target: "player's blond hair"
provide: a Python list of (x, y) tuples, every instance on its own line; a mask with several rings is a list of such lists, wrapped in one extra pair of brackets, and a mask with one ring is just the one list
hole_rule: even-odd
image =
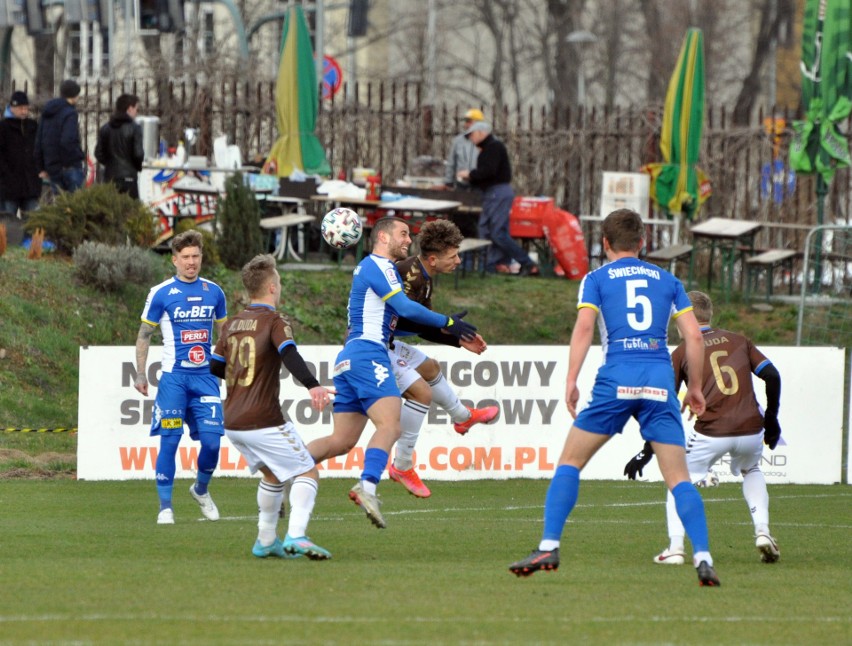
[(241, 277), (243, 284), (249, 295), (252, 298), (260, 296), (265, 286), (274, 276), (277, 266), (275, 258), (270, 254), (259, 254), (246, 263), (241, 270)]
[(695, 290), (686, 293), (693, 306), (694, 313), (698, 321), (702, 323), (709, 323), (713, 315), (713, 305), (710, 296), (700, 291)]

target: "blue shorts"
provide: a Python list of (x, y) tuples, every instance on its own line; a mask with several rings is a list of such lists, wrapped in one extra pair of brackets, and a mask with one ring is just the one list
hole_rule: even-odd
[(671, 362), (658, 362), (605, 364), (598, 370), (589, 405), (580, 412), (574, 422), (575, 426), (586, 431), (606, 435), (620, 434), (631, 415), (637, 419), (643, 440), (684, 446), (685, 440), (679, 400), (674, 390), (674, 377)]
[(401, 397), (386, 348), (378, 344), (366, 341), (352, 341), (337, 355), (333, 375), (333, 380), (336, 393), (333, 407), (334, 413), (355, 412), (366, 415), (368, 410), (377, 400), (387, 397)]
[(184, 423), (189, 426), (191, 439), (198, 440), (198, 432), (211, 432), (224, 436), (222, 404), (218, 379), (205, 369), (200, 369), (198, 373), (162, 373), (155, 402), (150, 435), (182, 435)]

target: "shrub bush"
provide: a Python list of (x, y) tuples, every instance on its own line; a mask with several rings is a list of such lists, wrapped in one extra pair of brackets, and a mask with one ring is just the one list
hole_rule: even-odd
[(115, 246), (88, 241), (82, 243), (74, 250), (73, 259), (76, 276), (83, 282), (108, 292), (119, 291), (125, 283), (149, 284), (162, 274), (163, 259), (153, 252), (138, 247), (124, 246)]
[(236, 172), (225, 181), (226, 195), (219, 200), (217, 206), (217, 218), (219, 233), (217, 238), (219, 254), (222, 262), (227, 268), (238, 270), (248, 261), (263, 250), (263, 238), (260, 226), (260, 208), (253, 192), (244, 182), (242, 173)]
[(70, 193), (62, 192), (55, 198), (54, 202), (30, 213), (24, 229), (32, 233), (37, 228), (44, 229), (46, 237), (55, 243), (58, 251), (69, 254), (84, 241), (91, 241), (114, 245), (127, 243), (147, 248), (154, 244), (156, 238), (154, 214), (147, 205), (118, 191), (112, 183), (104, 183)]

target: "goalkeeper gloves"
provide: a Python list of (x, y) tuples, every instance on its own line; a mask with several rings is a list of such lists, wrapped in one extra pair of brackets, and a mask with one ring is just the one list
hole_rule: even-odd
[(462, 320), (467, 314), (467, 310), (465, 310), (448, 317), (448, 322), (445, 329), (450, 334), (457, 338), (467, 341), (473, 340), (475, 337), (476, 327)]
[(653, 456), (654, 452), (650, 442), (645, 442), (643, 449), (630, 460), (626, 465), (623, 474), (632, 480), (636, 480), (637, 474), (641, 477), (643, 473), (643, 468), (649, 463)]
[(780, 439), (781, 429), (777, 417), (777, 413), (766, 411), (764, 418), (764, 442), (771, 450), (775, 449)]

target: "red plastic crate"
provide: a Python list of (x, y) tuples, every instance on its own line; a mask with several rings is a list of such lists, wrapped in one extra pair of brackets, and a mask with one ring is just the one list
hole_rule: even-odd
[(545, 238), (544, 229), (547, 218), (555, 208), (555, 202), (553, 198), (545, 197), (530, 197), (518, 196), (514, 200), (510, 214), (509, 231), (510, 235), (515, 238)]

